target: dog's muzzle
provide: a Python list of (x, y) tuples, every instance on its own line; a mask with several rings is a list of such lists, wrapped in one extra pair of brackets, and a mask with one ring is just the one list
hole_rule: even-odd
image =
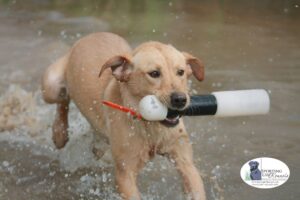
[[(175, 110), (180, 110), (184, 108), (187, 104), (188, 101), (187, 98), (186, 94), (182, 92), (173, 92), (170, 97), (170, 103), (172, 108), (170, 109)], [(168, 127), (172, 127), (176, 126), (179, 122), (181, 116), (178, 114), (171, 114), (173, 115), (168, 115), (165, 120), (161, 121), (162, 124)]]
[(186, 106), (187, 102), (187, 97), (185, 93), (179, 92), (173, 92), (170, 97), (170, 102), (172, 107), (176, 109), (182, 109)]

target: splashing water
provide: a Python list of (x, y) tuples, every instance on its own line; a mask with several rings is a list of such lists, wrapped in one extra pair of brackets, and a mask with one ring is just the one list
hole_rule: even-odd
[[(66, 146), (61, 150), (57, 150), (53, 144), (51, 137), (52, 132), (51, 125), (53, 121), (55, 113), (55, 107), (44, 103), (41, 98), (41, 92), (28, 92), (15, 85), (11, 85), (4, 95), (0, 99), (0, 107), (1, 111), (0, 118), (0, 128), (1, 132), (0, 137), (1, 141), (16, 142), (25, 143), (23, 144), (31, 143), (44, 148), (46, 154), (49, 153), (53, 158), (57, 157), (59, 160), (62, 168), (69, 171), (74, 171), (79, 168), (103, 165), (111, 165), (111, 161), (109, 161), (109, 156), (105, 156), (106, 160), (104, 162), (95, 159), (91, 149), (94, 136), (89, 124), (82, 115), (78, 112), (73, 104), (70, 105), (71, 111), (69, 115), (70, 121), (70, 127), (69, 129), (70, 139)], [(100, 144), (100, 146), (104, 146), (104, 144)]]

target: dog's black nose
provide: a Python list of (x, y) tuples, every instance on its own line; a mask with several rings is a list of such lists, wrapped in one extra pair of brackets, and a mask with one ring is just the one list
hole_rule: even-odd
[(174, 108), (178, 108), (178, 109), (182, 108), (186, 105), (187, 101), (187, 98), (185, 93), (179, 92), (173, 92), (171, 95), (171, 104)]

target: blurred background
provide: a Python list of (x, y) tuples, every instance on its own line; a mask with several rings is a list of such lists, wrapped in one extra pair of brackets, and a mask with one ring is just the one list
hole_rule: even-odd
[[(206, 65), (206, 80), (200, 83), (193, 79), (190, 83), (192, 87), (192, 94), (203, 94), (221, 90), (265, 88), (271, 96), (271, 111), (269, 115), (261, 116), (230, 118), (197, 117), (184, 119), (193, 145), (195, 162), (203, 177), (208, 199), (217, 200), (275, 200), (297, 200), (300, 196), (300, 149), (299, 145), (300, 115), (300, 0), (215, 0), (211, 1), (181, 0), (76, 0), (0, 0), (0, 167), (0, 199), (40, 199), (119, 199), (114, 184), (114, 174), (109, 151), (99, 161), (94, 158), (90, 145), (93, 139), (93, 131), (74, 105), (71, 105), (70, 122), (70, 141), (63, 150), (57, 151), (51, 141), (51, 125), (55, 112), (55, 106), (45, 104), (41, 98), (40, 83), (43, 70), (66, 52), (75, 41), (92, 32), (105, 31), (114, 32), (126, 38), (133, 47), (145, 41), (154, 40), (172, 44), (178, 49), (192, 53), (202, 59)], [(146, 166), (140, 175), (138, 183), (143, 199), (184, 199), (180, 178), (173, 165), (164, 158), (158, 156)], [(240, 168), (245, 162), (256, 157), (273, 157), (281, 160), (289, 166), (291, 173), (289, 180), (283, 185), (274, 189), (255, 189), (245, 184), (240, 177)], [(104, 142), (99, 145), (105, 149), (109, 148)]]

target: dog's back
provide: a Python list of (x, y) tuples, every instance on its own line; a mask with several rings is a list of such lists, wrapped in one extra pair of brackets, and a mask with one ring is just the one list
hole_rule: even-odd
[[(51, 103), (56, 103), (58, 106), (58, 121), (66, 121), (64, 129), (68, 126), (67, 119), (64, 115), (65, 110), (69, 103), (70, 99), (74, 100), (75, 104), (93, 126), (97, 130), (101, 125), (103, 120), (101, 108), (101, 103), (105, 89), (112, 78), (111, 71), (107, 69), (99, 79), (99, 73), (103, 64), (110, 58), (118, 55), (122, 55), (131, 51), (129, 44), (122, 38), (116, 34), (101, 32), (86, 36), (75, 43), (68, 53), (57, 61), (48, 67), (43, 77), (42, 83), (43, 97), (46, 102)], [(56, 144), (60, 149), (68, 139), (65, 138), (57, 140), (65, 141), (61, 145)], [(53, 124), (53, 130), (59, 129), (60, 125)], [(67, 132), (67, 130), (60, 130), (57, 132)]]
[(101, 103), (105, 89), (112, 78), (111, 71), (107, 70), (99, 79), (99, 73), (104, 63), (110, 58), (114, 56), (130, 52), (131, 50), (127, 42), (123, 38), (111, 33), (97, 33), (88, 36), (78, 41), (74, 46), (71, 51), (68, 66), (66, 72), (67, 88), (70, 96), (76, 103), (77, 107), (81, 110), (81, 113), (88, 113), (85, 117), (95, 126), (99, 124), (99, 118), (102, 118), (100, 113), (102, 113), (101, 109)]

